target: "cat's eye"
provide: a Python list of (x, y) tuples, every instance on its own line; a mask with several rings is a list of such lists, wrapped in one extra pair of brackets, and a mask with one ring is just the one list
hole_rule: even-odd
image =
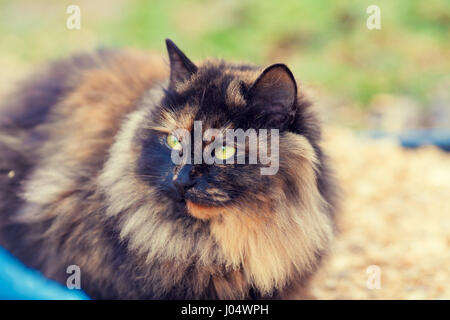
[(171, 149), (178, 150), (182, 150), (182, 146), (181, 143), (177, 137), (171, 134), (170, 133), (167, 137), (167, 144)]
[(230, 158), (235, 154), (236, 150), (234, 147), (230, 146), (223, 146), (217, 150), (215, 150), (215, 157), (221, 160), (225, 160)]

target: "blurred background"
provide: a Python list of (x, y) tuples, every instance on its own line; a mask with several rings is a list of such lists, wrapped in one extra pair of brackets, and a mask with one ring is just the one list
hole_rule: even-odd
[[(325, 146), (332, 157), (343, 188), (343, 204), (339, 222), (340, 232), (333, 251), (312, 284), (312, 291), (317, 298), (350, 298), (423, 299), (450, 298), (450, 159), (449, 154), (434, 146), (428, 145), (415, 149), (404, 149), (401, 145), (438, 141), (445, 148), (450, 127), (450, 2), (446, 0), (413, 1), (347, 0), (343, 1), (317, 0), (304, 1), (296, 0), (273, 1), (267, 0), (199, 0), (195, 1), (165, 0), (142, 1), (138, 0), (71, 0), (0, 0), (0, 97), (14, 87), (18, 80), (49, 59), (58, 59), (74, 52), (87, 51), (100, 47), (133, 47), (165, 53), (164, 38), (170, 38), (195, 61), (210, 57), (248, 61), (263, 65), (281, 62), (288, 64), (300, 82), (301, 89), (311, 97), (325, 124)], [(66, 26), (68, 5), (78, 5), (81, 10), (81, 29), (69, 30)], [(371, 5), (378, 5), (381, 11), (381, 30), (369, 30), (366, 25), (369, 15), (365, 10)], [(372, 265), (378, 266), (381, 273), (381, 288), (369, 289), (367, 268)]]

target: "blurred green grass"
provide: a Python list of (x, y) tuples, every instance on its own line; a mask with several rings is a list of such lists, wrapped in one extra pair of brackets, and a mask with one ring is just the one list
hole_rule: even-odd
[[(34, 63), (63, 56), (71, 52), (89, 50), (101, 46), (129, 46), (164, 51), (164, 38), (171, 37), (192, 59), (201, 59), (208, 56), (249, 61), (261, 64), (285, 62), (293, 69), (298, 78), (310, 85), (319, 87), (342, 104), (346, 103), (359, 108), (367, 107), (374, 96), (380, 93), (407, 95), (426, 107), (433, 89), (442, 78), (449, 75), (450, 67), (449, 51), (450, 1), (446, 0), (413, 1), (409, 0), (384, 1), (364, 0), (312, 0), (308, 1), (292, 0), (277, 1), (263, 0), (221, 0), (217, 1), (205, 0), (189, 1), (173, 0), (133, 1), (117, 0), (80, 1), (46, 0), (27, 1), (21, 0), (2, 0), (0, 4), (0, 65), (4, 72), (11, 72), (22, 67), (27, 68)], [(72, 3), (81, 7), (81, 30), (67, 30), (66, 25), (66, 7)], [(366, 25), (366, 7), (376, 3), (381, 9), (381, 30), (367, 30)]]

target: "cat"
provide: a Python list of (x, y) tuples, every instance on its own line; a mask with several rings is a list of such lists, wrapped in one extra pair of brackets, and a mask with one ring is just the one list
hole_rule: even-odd
[[(51, 63), (29, 78), (12, 94), (3, 100), (0, 115), (0, 244), (30, 267), (40, 270), (45, 276), (65, 284), (68, 276), (66, 270), (69, 265), (79, 265), (81, 273), (81, 288), (93, 299), (225, 299), (296, 298), (307, 290), (308, 281), (327, 252), (334, 234), (337, 205), (337, 187), (326, 157), (320, 146), (321, 128), (311, 105), (299, 89), (292, 73), (285, 64), (275, 64), (265, 68), (253, 65), (209, 59), (195, 65), (171, 40), (166, 39), (169, 67), (157, 56), (135, 50), (104, 49), (92, 54), (83, 54)], [(204, 128), (276, 129), (279, 133), (279, 169), (274, 175), (261, 175), (262, 164), (212, 164), (172, 163), (170, 154), (182, 143), (172, 132), (181, 128), (191, 133), (194, 121), (199, 121)]]

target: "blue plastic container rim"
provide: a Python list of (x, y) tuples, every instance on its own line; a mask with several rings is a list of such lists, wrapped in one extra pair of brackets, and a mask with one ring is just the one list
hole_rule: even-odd
[(75, 289), (71, 290), (54, 281), (48, 279), (39, 272), (35, 270), (28, 268), (4, 249), (0, 247), (0, 299), (5, 300), (86, 300), (90, 298), (82, 291)]

